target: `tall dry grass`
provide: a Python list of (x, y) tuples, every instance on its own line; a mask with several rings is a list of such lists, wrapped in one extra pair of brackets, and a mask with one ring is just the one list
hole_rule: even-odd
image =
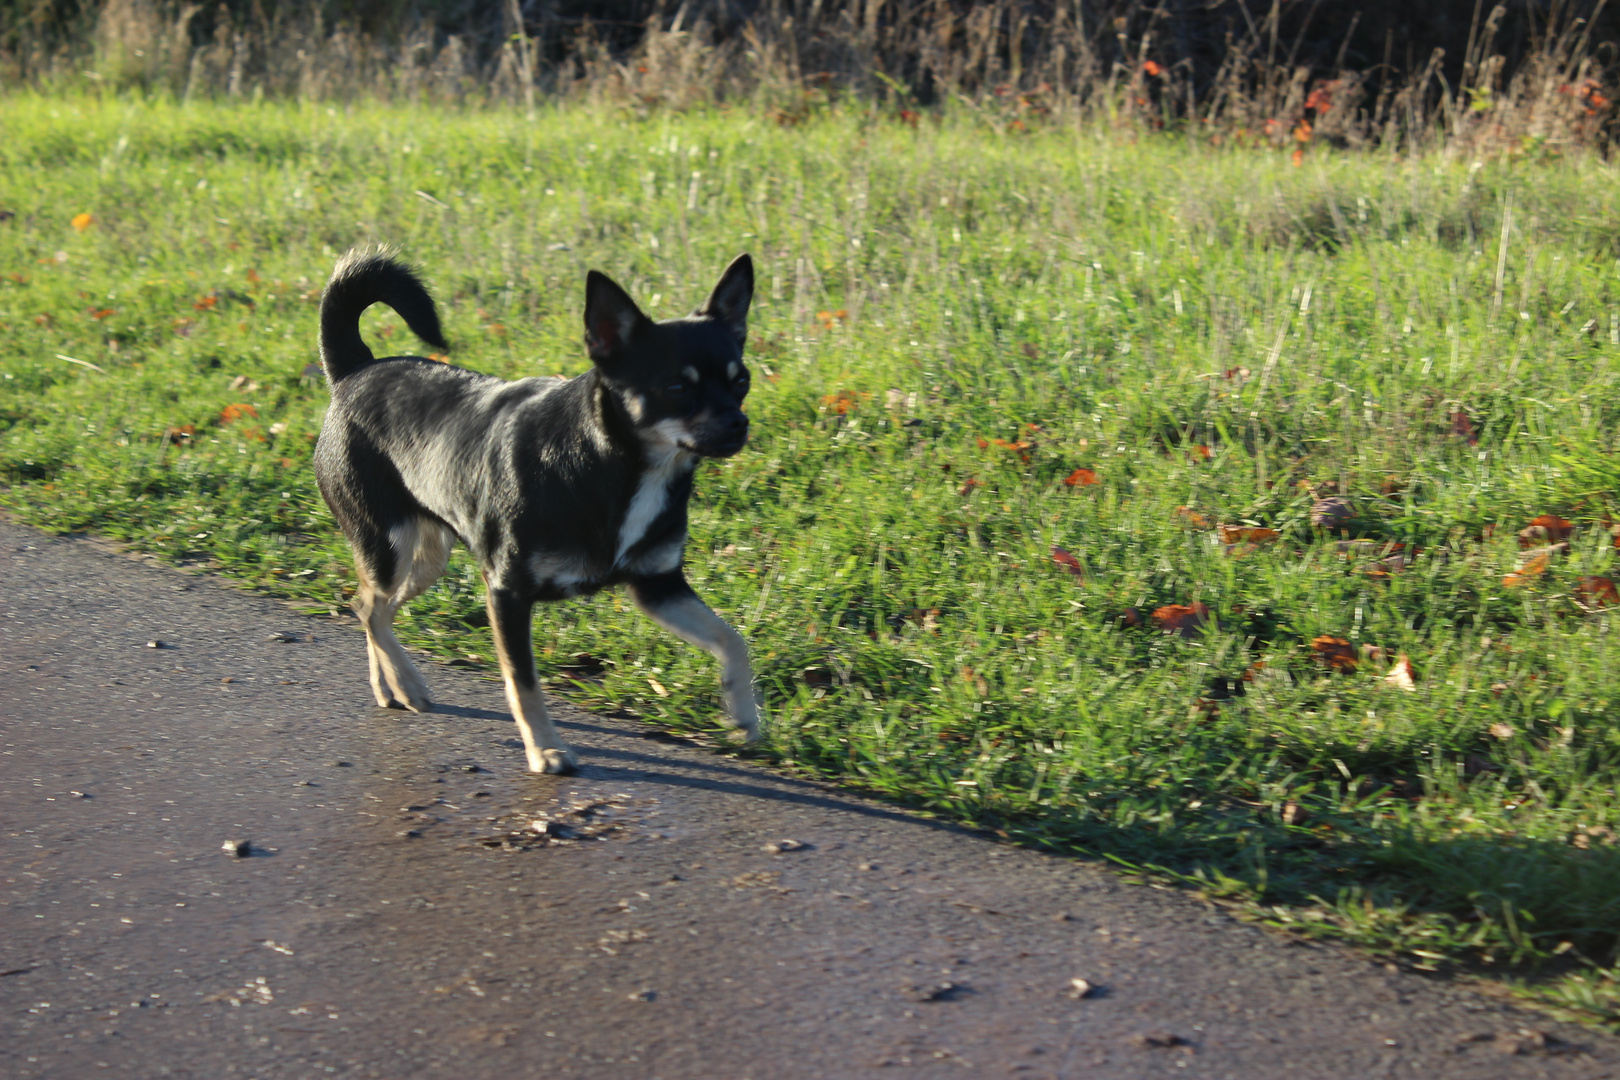
[(328, 25), (318, 4), (254, 5), (238, 17), (182, 0), (104, 0), (57, 21), (53, 36), (21, 19), (0, 38), (0, 81), (41, 86), (88, 85), (181, 96), (408, 100), (480, 105), (583, 99), (642, 112), (746, 103), (791, 126), (842, 100), (889, 110), (912, 123), (937, 107), (966, 108), (1002, 129), (1076, 120), (1133, 129), (1177, 127), (1210, 141), (1306, 147), (1314, 143), (1420, 150), (1445, 145), (1478, 154), (1550, 154), (1608, 146), (1614, 131), (1613, 43), (1596, 34), (1607, 0), (1566, 0), (1486, 8), (1476, 0), (1461, 50), (1435, 47), (1427, 57), (1401, 54), (1387, 31), (1381, 60), (1370, 57), (1357, 15), (1337, 26), (1276, 0), (1252, 13), (1246, 0), (1109, 1), (1090, 6), (1024, 0), (966, 3), (952, 0), (757, 0), (753, 4), (657, 3), (635, 0), (605, 6), (494, 0), (452, 21), (421, 14), (367, 31), (359, 18)]

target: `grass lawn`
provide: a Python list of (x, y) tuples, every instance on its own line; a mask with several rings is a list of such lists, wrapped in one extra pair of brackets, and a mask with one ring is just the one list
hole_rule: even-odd
[[(735, 253), (751, 250), (762, 275), (751, 328), (753, 442), (739, 457), (700, 468), (687, 566), (697, 590), (750, 639), (772, 723), (769, 757), (1008, 834), (1171, 876), (1301, 931), (1343, 937), (1416, 966), (1482, 969), (1525, 979), (1545, 1001), (1614, 1023), (1620, 900), (1620, 683), (1614, 585), (1620, 493), (1620, 184), (1601, 160), (1469, 160), (1226, 148), (1068, 128), (1002, 133), (963, 114), (911, 127), (848, 108), (784, 128), (749, 109), (637, 118), (602, 107), (538, 114), (370, 106), (165, 104), (12, 94), (3, 109), (0, 243), (0, 499), (27, 522), (112, 536), (174, 560), (194, 560), (324, 612), (345, 605), (354, 577), (309, 465), (327, 394), (314, 362), (317, 296), (335, 257), (355, 242), (391, 241), (422, 266), (442, 305), (455, 363), (504, 376), (580, 372), (583, 272), (604, 268), (660, 317), (688, 311)], [(559, 690), (681, 729), (711, 729), (719, 712), (716, 667), (610, 594), (544, 609), (536, 625), (543, 674)], [(462, 556), (400, 622), (408, 643), (479, 666), (492, 656), (475, 568)], [(362, 325), (378, 353), (421, 351), (397, 317), (376, 307)]]

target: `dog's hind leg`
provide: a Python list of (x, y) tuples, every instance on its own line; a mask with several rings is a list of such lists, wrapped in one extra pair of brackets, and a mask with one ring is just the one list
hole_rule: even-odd
[(383, 707), (404, 708), (423, 713), (433, 708), (424, 679), (393, 632), (393, 622), (401, 607), (429, 586), (444, 572), (455, 536), (446, 526), (424, 518), (395, 525), (387, 534), (393, 551), (393, 570), (387, 583), (379, 581), (375, 568), (368, 572), (365, 557), (356, 558), (361, 583), (353, 605), (366, 630), (371, 682), (377, 703)]
[(547, 713), (534, 663), (532, 635), (532, 602), (517, 593), (490, 585), (487, 590), (487, 610), (508, 701), (524, 744), (530, 772), (566, 774), (576, 771), (577, 760), (561, 739)]
[(679, 571), (668, 574), (640, 579), (631, 583), (635, 603), (654, 621), (681, 639), (714, 655), (721, 662), (721, 688), (733, 725), (743, 731), (750, 742), (760, 739), (760, 710), (754, 694), (753, 675), (746, 644), (738, 633), (699, 598)]

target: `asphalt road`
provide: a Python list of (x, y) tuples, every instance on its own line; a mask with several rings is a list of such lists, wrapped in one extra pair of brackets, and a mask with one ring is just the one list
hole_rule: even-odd
[[(465, 670), (426, 665), (440, 711), (423, 717), (374, 708), (366, 683), (363, 639), (352, 621), (304, 619), (281, 604), (79, 540), (55, 539), (0, 521), (0, 1077), (281, 1077), (834, 1078), (878, 1077), (1589, 1078), (1620, 1076), (1620, 1040), (1548, 1020), (1445, 982), (1394, 971), (1331, 947), (1297, 945), (1238, 923), (1182, 894), (1127, 884), (1096, 865), (1030, 853), (660, 736), (646, 727), (553, 704), (584, 765), (574, 777), (529, 776), (498, 684)], [(1070, 994), (1075, 977), (1096, 987), (1083, 999)], [(244, 858), (221, 849), (235, 839), (250, 843)]]

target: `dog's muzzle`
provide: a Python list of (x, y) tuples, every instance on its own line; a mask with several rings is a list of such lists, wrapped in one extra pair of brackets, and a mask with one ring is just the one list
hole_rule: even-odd
[(704, 456), (720, 458), (732, 456), (746, 445), (749, 427), (748, 417), (739, 410), (698, 425), (693, 431), (693, 449)]

